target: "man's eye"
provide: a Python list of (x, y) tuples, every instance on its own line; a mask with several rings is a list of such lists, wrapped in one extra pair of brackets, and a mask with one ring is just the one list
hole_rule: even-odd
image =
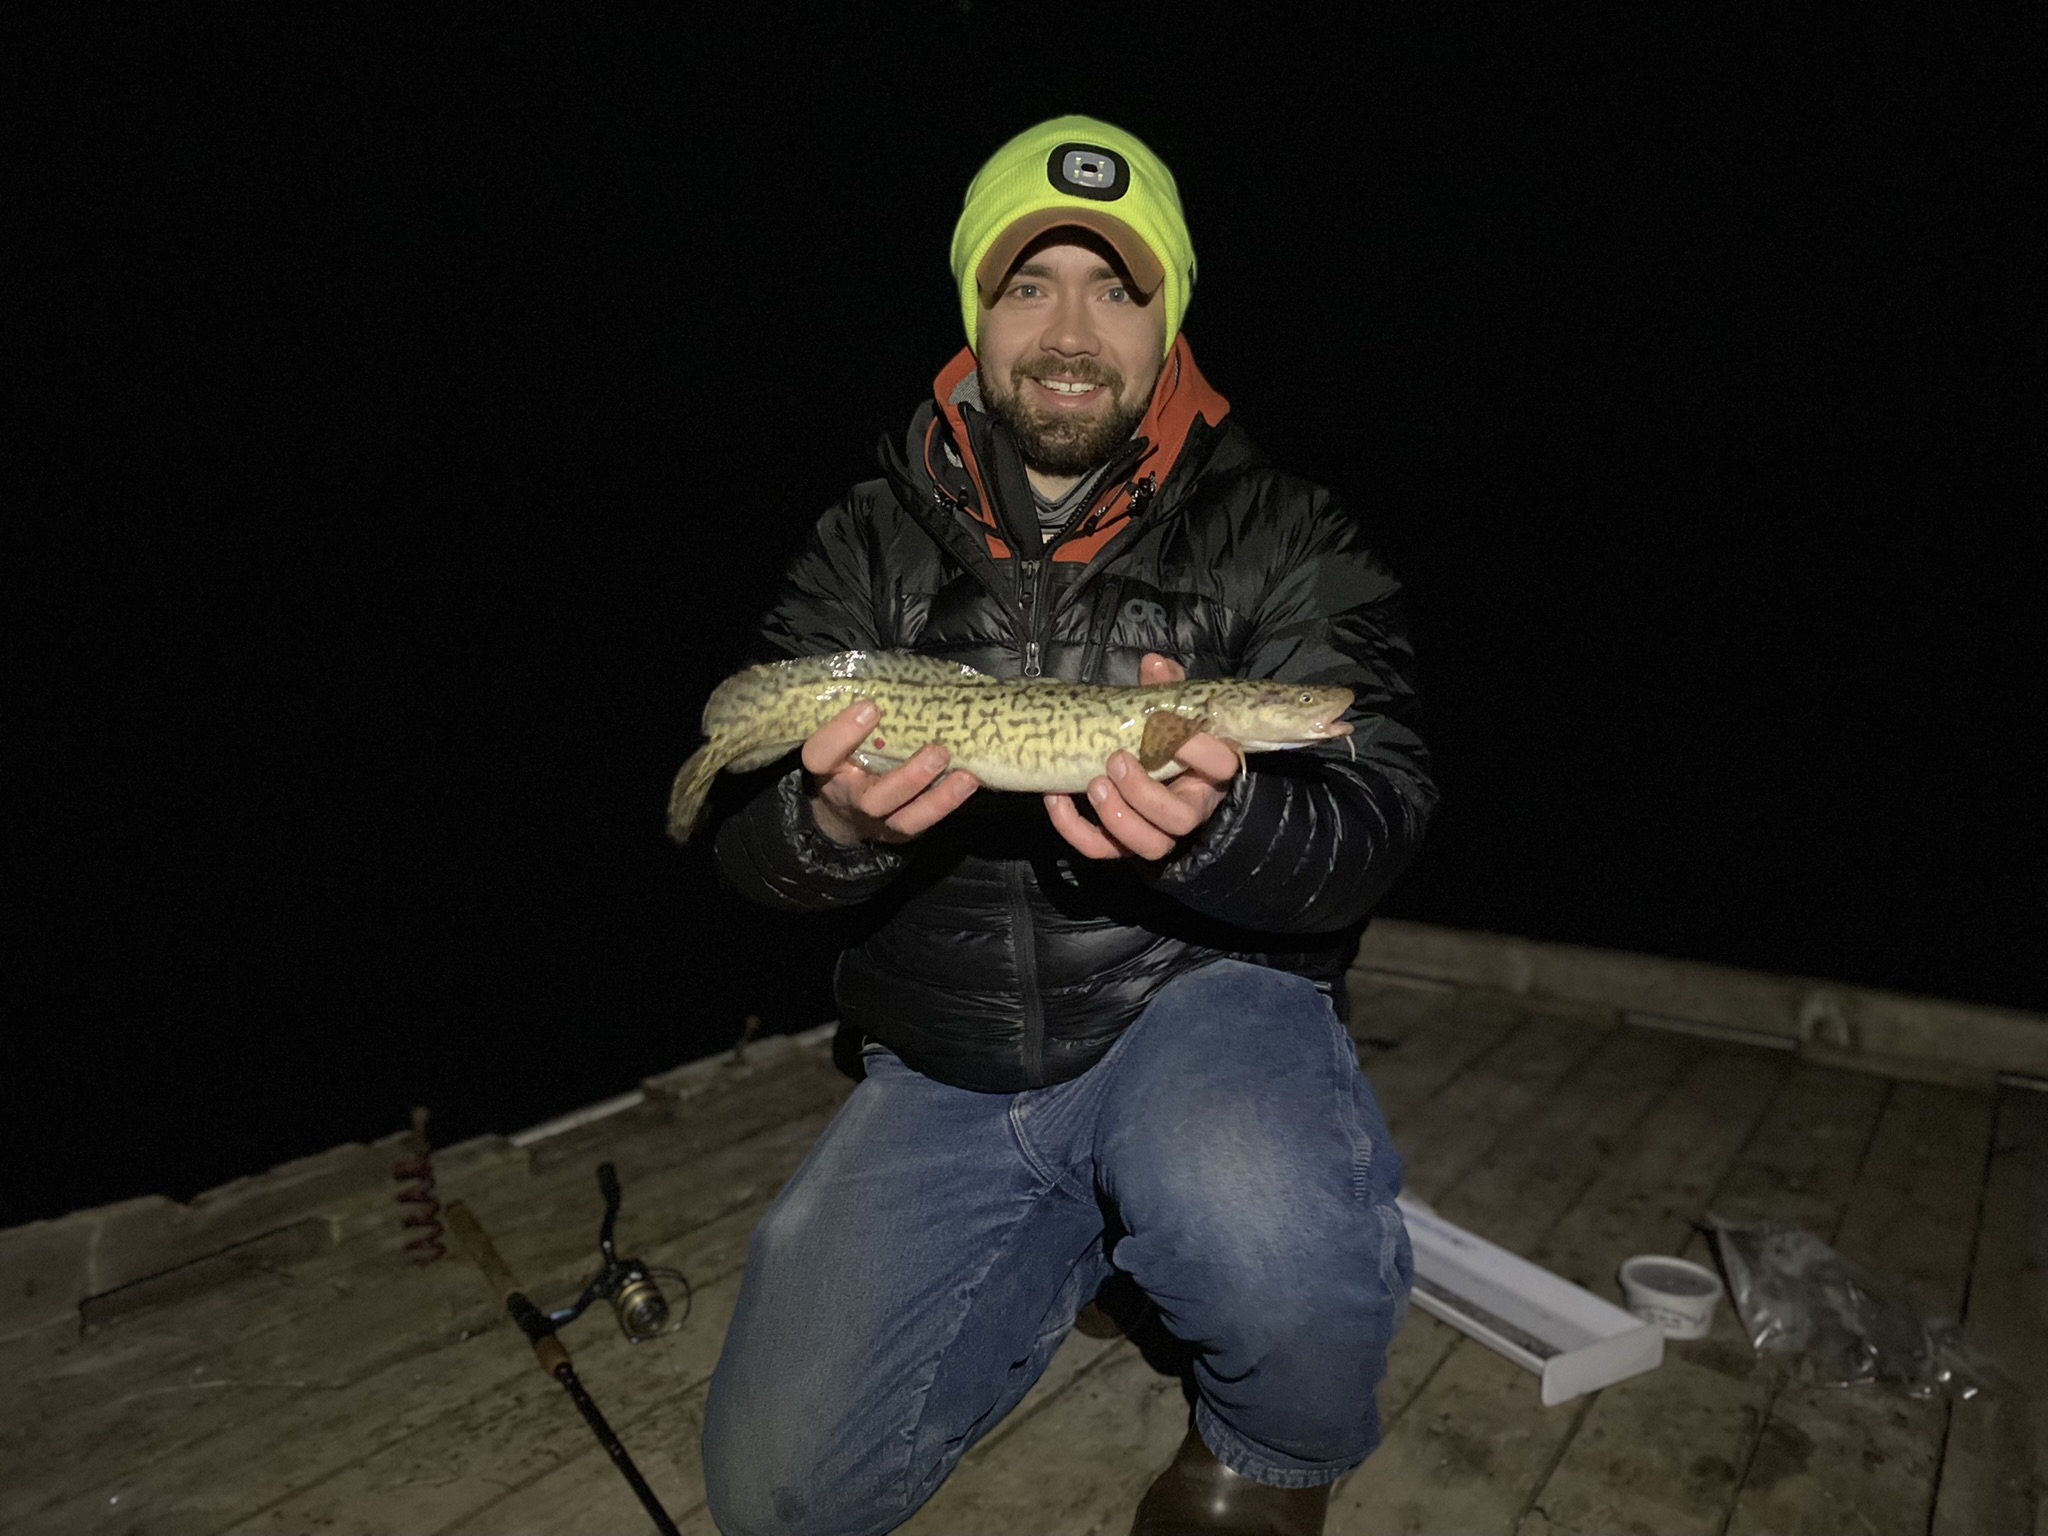
[(1039, 292), (1038, 285), (1027, 283), (1020, 283), (1013, 286), (1010, 292), (1013, 297), (1029, 299), (1038, 297)]
[(1130, 296), (1127, 289), (1121, 286), (1117, 286), (1108, 290), (1106, 297), (1114, 303), (1123, 303), (1128, 301)]

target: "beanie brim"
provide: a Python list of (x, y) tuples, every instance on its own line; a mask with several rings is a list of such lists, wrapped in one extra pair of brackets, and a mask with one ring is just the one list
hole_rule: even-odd
[(983, 254), (976, 266), (975, 285), (984, 308), (995, 305), (1010, 271), (1026, 248), (1041, 236), (1058, 228), (1075, 227), (1088, 230), (1108, 242), (1122, 261), (1141, 298), (1148, 301), (1165, 283), (1165, 268), (1159, 257), (1130, 225), (1105, 213), (1064, 203), (1020, 217), (1001, 231)]

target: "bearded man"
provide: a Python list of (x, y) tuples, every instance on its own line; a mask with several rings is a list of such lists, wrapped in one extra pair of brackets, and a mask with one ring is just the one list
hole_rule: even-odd
[(781, 909), (860, 909), (862, 932), (835, 971), (842, 1030), (857, 1038), (866, 1075), (759, 1225), (707, 1406), (702, 1453), (711, 1512), (727, 1536), (825, 1536), (894, 1530), (1025, 1394), (1092, 1297), (1132, 1286), (1185, 1351), (1192, 1410), (1186, 1441), (1140, 1502), (1135, 1532), (1320, 1532), (1330, 1485), (1378, 1443), (1375, 1391), (1412, 1279), (1397, 1157), (1345, 1030), (1343, 975), (1369, 911), (1416, 852), (1434, 801), (1395, 582), (1334, 496), (1263, 461), (1200, 372), (1181, 328), (1197, 269), (1174, 179), (1137, 138), (1101, 122), (1069, 116), (1034, 127), (997, 151), (969, 188), (951, 259), (967, 338), (882, 468), (821, 518), (760, 629), (760, 660), (859, 649), (918, 652), (993, 674), (1127, 685), (1226, 675), (1348, 687), (1351, 740), (1243, 761), (1229, 744), (1198, 733), (1174, 754), (1186, 771), (1162, 784), (1119, 751), (1082, 796), (985, 793), (933, 743), (878, 775), (853, 760), (880, 721), (873, 703), (852, 706), (804, 743), (800, 762), (738, 784), (721, 811), (716, 854), (739, 891)]

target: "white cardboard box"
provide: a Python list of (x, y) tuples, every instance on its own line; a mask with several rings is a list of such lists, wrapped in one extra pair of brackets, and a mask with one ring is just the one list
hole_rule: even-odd
[(1548, 1407), (1657, 1367), (1663, 1358), (1664, 1334), (1627, 1311), (1439, 1217), (1421, 1203), (1402, 1196), (1399, 1202), (1414, 1250), (1415, 1282), (1412, 1303), (1539, 1375), (1541, 1402)]

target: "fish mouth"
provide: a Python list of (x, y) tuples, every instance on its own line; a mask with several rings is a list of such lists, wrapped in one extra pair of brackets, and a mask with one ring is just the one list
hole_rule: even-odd
[(1313, 739), (1322, 740), (1342, 739), (1353, 734), (1354, 726), (1350, 721), (1341, 718), (1354, 702), (1355, 694), (1349, 689), (1339, 688), (1333, 690), (1328, 702), (1330, 706), (1327, 715), (1313, 719), (1309, 730)]
[(1355, 729), (1350, 722), (1340, 719), (1316, 719), (1296, 728), (1287, 729), (1284, 740), (1270, 740), (1241, 739), (1238, 744), (1248, 751), (1281, 751), (1304, 747), (1320, 741), (1336, 740), (1350, 737)]

